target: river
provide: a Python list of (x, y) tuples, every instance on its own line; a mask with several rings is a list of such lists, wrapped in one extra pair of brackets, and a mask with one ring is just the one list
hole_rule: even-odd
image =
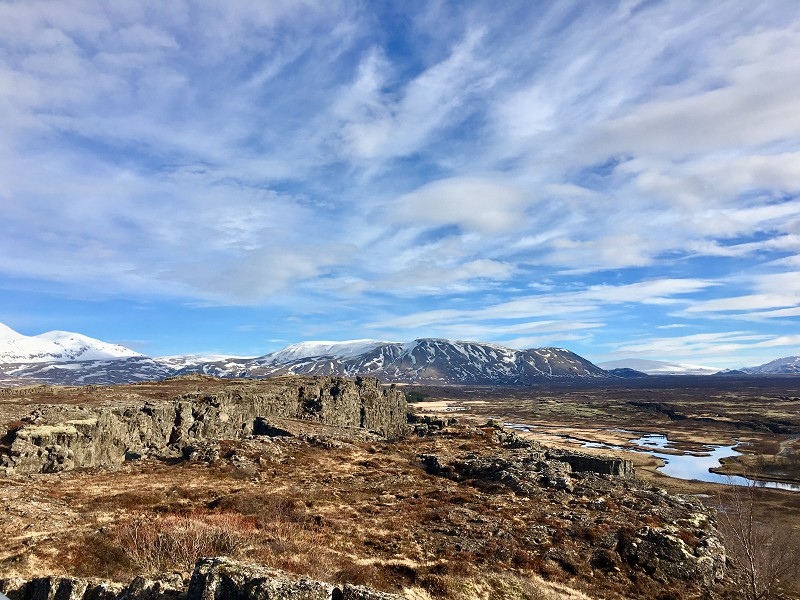
[[(589, 442), (566, 435), (559, 435), (561, 438), (579, 443), (586, 448), (596, 448), (628, 451), (651, 455), (666, 462), (658, 470), (666, 475), (680, 479), (701, 481), (720, 484), (744, 486), (754, 485), (761, 487), (793, 491), (800, 491), (800, 484), (755, 480), (739, 476), (733, 476), (714, 473), (710, 469), (721, 466), (721, 459), (741, 455), (736, 449), (738, 442), (730, 446), (720, 445), (705, 445), (700, 451), (677, 454), (663, 452), (659, 450), (675, 449), (667, 435), (638, 432), (639, 436), (628, 440), (633, 447), (625, 447), (595, 442)], [(507, 427), (523, 431), (541, 431), (537, 426), (515, 423), (505, 423)], [(623, 431), (634, 436), (637, 432)]]

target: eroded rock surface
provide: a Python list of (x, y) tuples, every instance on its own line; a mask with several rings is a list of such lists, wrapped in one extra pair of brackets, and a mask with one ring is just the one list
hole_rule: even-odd
[[(504, 451), (495, 454), (463, 453), (423, 454), (419, 457), (427, 473), (462, 483), (478, 485), (499, 484), (526, 498), (537, 498), (547, 489), (567, 510), (558, 517), (577, 523), (595, 521), (588, 529), (594, 549), (590, 562), (595, 569), (606, 572), (619, 571), (623, 565), (642, 571), (657, 581), (665, 582), (676, 579), (712, 586), (724, 576), (726, 559), (725, 550), (716, 525), (715, 513), (695, 497), (670, 495), (664, 490), (633, 478), (633, 467), (627, 460), (545, 448), (535, 442), (529, 442), (502, 428), (491, 428), (493, 437), (499, 441)], [(550, 557), (569, 569), (581, 561), (563, 548), (554, 548)], [(597, 515), (608, 514), (615, 527), (598, 526)], [(543, 540), (553, 533), (544, 528)]]
[(155, 581), (137, 577), (126, 585), (90, 579), (49, 577), (38, 578), (30, 581), (16, 580), (0, 580), (0, 590), (11, 600), (208, 600), (233, 599), (262, 600), (399, 600), (401, 596), (377, 591), (361, 586), (346, 584), (339, 586), (309, 578), (296, 576), (260, 565), (246, 564), (223, 557), (201, 558), (197, 563), (188, 585), (181, 581)]
[[(38, 405), (20, 421), (20, 425), (6, 434), (7, 450), (0, 458), (0, 467), (10, 473), (56, 472), (78, 467), (111, 466), (146, 455), (170, 453), (180, 456), (183, 448), (198, 441), (221, 439), (239, 439), (256, 434), (271, 434), (264, 424), (271, 419), (294, 419), (362, 432), (371, 432), (390, 439), (402, 436), (406, 431), (406, 401), (403, 393), (394, 386), (382, 386), (377, 379), (359, 378), (353, 380), (337, 377), (286, 377), (267, 380), (240, 382), (223, 382), (201, 378), (196, 390), (167, 399), (139, 394), (127, 394), (135, 399), (103, 400), (105, 387), (85, 390), (94, 402), (74, 406), (67, 404)], [(159, 386), (151, 384), (141, 389), (146, 390)]]
[[(298, 379), (267, 389), (261, 381), (244, 390), (241, 383), (199, 378), (168, 384), (97, 389), (43, 390), (40, 395), (60, 394), (62, 405), (26, 401), (25, 421), (17, 427), (11, 444), (31, 443), (31, 468), (37, 456), (66, 471), (76, 460), (114, 450), (115, 461), (135, 458), (113, 469), (91, 469), (9, 478), (6, 483), (17, 486), (0, 498), (7, 520), (3, 532), (12, 546), (4, 563), (5, 573), (29, 578), (0, 588), (13, 593), (12, 599), (141, 600), (176, 598), (340, 598), (384, 600), (394, 597), (363, 588), (324, 582), (351, 581), (394, 591), (414, 585), (436, 597), (446, 597), (444, 585), (479, 591), (498, 577), (532, 585), (527, 575), (537, 573), (590, 590), (596, 598), (708, 597), (722, 577), (725, 558), (713, 515), (696, 498), (672, 495), (631, 477), (632, 470), (617, 458), (549, 449), (494, 424), (475, 426), (450, 418), (414, 418), (416, 435), (388, 443), (365, 427), (364, 402), (336, 400), (339, 413), (330, 416), (331, 389), (332, 378)], [(106, 557), (129, 542), (122, 535), (130, 522), (158, 522), (158, 532), (173, 527), (184, 514), (199, 522), (231, 517), (245, 540), (235, 556), (244, 560), (263, 560), (274, 565), (303, 564), (314, 579), (286, 575), (268, 568), (221, 559), (201, 560), (189, 585), (193, 555), (179, 565), (130, 568), (129, 553), (117, 558), (117, 571), (107, 571)], [(155, 581), (139, 578), (124, 587), (87, 579), (31, 577), (55, 573), (123, 579), (171, 569), (178, 573), (177, 580)], [(98, 448), (87, 441), (105, 418), (116, 424)], [(274, 545), (287, 530), (304, 542), (297, 545)], [(295, 411), (269, 412), (269, 394)], [(341, 412), (359, 406), (357, 425), (348, 425)], [(35, 444), (23, 431), (38, 431), (47, 444)], [(390, 404), (397, 390), (375, 387)], [(173, 451), (174, 462), (146, 458)], [(0, 417), (7, 407), (0, 398)], [(205, 554), (230, 552), (216, 548)]]

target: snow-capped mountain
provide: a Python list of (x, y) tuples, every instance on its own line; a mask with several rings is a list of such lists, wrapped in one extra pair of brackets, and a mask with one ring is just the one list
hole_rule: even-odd
[(366, 339), (335, 342), (331, 341), (309, 341), (292, 344), (276, 352), (264, 356), (272, 362), (283, 363), (305, 358), (324, 356), (330, 356), (338, 358), (349, 358), (363, 354), (390, 342)]
[[(492, 344), (424, 338), (408, 343), (362, 341), (339, 343), (333, 346), (302, 346), (300, 354), (308, 354), (311, 348), (318, 348), (328, 354), (291, 358), (296, 348), (290, 347), (290, 352), (281, 351), (250, 360), (231, 360), (203, 365), (198, 369), (187, 369), (182, 372), (197, 372), (224, 377), (239, 376), (262, 377), (291, 374), (338, 375), (353, 377), (359, 375), (372, 376), (388, 382), (440, 384), (499, 384), (503, 385), (524, 384), (553, 379), (608, 378), (607, 373), (587, 360), (567, 350), (556, 348), (517, 350)], [(368, 350), (355, 355), (355, 346), (362, 343)]]
[(231, 357), (227, 355), (209, 355), (193, 354), (191, 355), (183, 355), (165, 356), (157, 357), (152, 359), (164, 367), (176, 371), (200, 366), (209, 363), (218, 363), (233, 360), (251, 360), (250, 358), (238, 357)]
[(623, 359), (598, 363), (598, 366), (608, 371), (616, 369), (630, 369), (652, 375), (710, 375), (720, 372), (718, 368), (695, 365), (652, 360), (630, 358), (632, 359)]
[[(563, 348), (545, 348), (518, 350), (494, 344), (431, 338), (423, 338), (405, 343), (364, 339), (338, 342), (324, 341), (302, 342), (256, 358), (200, 355), (183, 355), (151, 358), (119, 345), (111, 344), (75, 333), (56, 331), (27, 337), (0, 323), (0, 386), (49, 383), (59, 385), (100, 385), (155, 380), (183, 374), (200, 373), (222, 377), (266, 377), (293, 374), (355, 376), (372, 376), (387, 382), (431, 384), (524, 385), (547, 381), (594, 380), (598, 382), (636, 375), (630, 369), (653, 375), (708, 375), (719, 371), (708, 367), (639, 359), (618, 360), (597, 365)], [(800, 373), (800, 357), (787, 357), (744, 371), (751, 375)]]
[(25, 336), (0, 323), (0, 364), (19, 363), (36, 363), (100, 360), (139, 357), (143, 355), (117, 344), (111, 344), (79, 334), (61, 331), (52, 331), (33, 336)]
[(800, 356), (791, 356), (773, 360), (765, 364), (755, 367), (741, 369), (744, 373), (751, 374), (771, 375), (784, 374), (800, 374)]

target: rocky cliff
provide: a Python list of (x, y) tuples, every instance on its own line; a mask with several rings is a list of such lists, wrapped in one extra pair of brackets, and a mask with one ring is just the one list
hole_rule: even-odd
[[(128, 388), (133, 391), (121, 395), (119, 391), (103, 388), (83, 388), (79, 406), (72, 405), (75, 390), (54, 391), (51, 387), (21, 405), (33, 411), (21, 417), (5, 436), (5, 453), (0, 456), (0, 465), (8, 473), (57, 472), (77, 467), (110, 466), (148, 454), (162, 454), (167, 448), (179, 453), (182, 448), (198, 440), (238, 439), (258, 433), (268, 418), (294, 419), (371, 432), (390, 439), (402, 436), (406, 429), (406, 403), (404, 394), (394, 386), (383, 387), (376, 379), (360, 378), (353, 380), (337, 377), (285, 377), (265, 381), (223, 382), (209, 378), (197, 378), (195, 390), (167, 399), (151, 390), (159, 390), (159, 384)], [(57, 404), (37, 403), (49, 398), (43, 394), (49, 390)], [(161, 387), (168, 391), (171, 383), (165, 382)]]
[[(224, 380), (195, 376), (162, 382), (103, 388), (32, 388), (0, 393), (0, 420), (9, 432), (0, 439), (0, 456), (9, 472), (0, 501), (0, 578), (20, 577), (0, 586), (14, 600), (129, 600), (239, 598), (389, 598), (381, 593), (342, 584), (351, 583), (394, 592), (414, 588), (425, 597), (476, 598), (489, 588), (507, 590), (497, 597), (523, 597), (522, 589), (545, 589), (538, 575), (609, 598), (708, 597), (724, 576), (726, 558), (712, 512), (693, 497), (672, 496), (636, 478), (629, 460), (548, 448), (490, 422), (482, 425), (462, 423), (450, 416), (416, 416), (409, 427), (403, 393), (369, 379), (294, 377), (262, 381)], [(284, 577), (270, 568), (220, 560), (205, 561), (189, 576), (198, 557), (223, 555), (307, 575)], [(171, 573), (168, 581), (158, 581), (160, 573)], [(77, 470), (92, 465), (119, 467)], [(409, 430), (415, 434), (389, 442)]]

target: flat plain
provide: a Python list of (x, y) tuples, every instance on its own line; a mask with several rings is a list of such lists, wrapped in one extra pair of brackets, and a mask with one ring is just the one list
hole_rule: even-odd
[[(701, 514), (690, 502), (674, 514), (650, 483), (716, 507), (724, 501), (725, 486), (668, 477), (659, 472), (660, 460), (632, 450), (630, 439), (641, 433), (668, 434), (674, 453), (739, 442), (743, 457), (725, 464), (725, 471), (781, 481), (800, 481), (796, 468), (800, 445), (800, 378), (753, 379), (673, 377), (618, 381), (610, 385), (549, 385), (522, 387), (404, 387), (416, 413), (429, 414), (442, 423), (441, 430), (396, 441), (341, 438), (308, 422), (302, 434), (286, 437), (219, 440), (197, 446), (191, 455), (151, 455), (112, 467), (97, 467), (5, 478), (0, 496), (0, 535), (5, 542), (0, 554), (2, 576), (68, 575), (125, 581), (136, 575), (163, 576), (164, 572), (185, 581), (197, 556), (217, 552), (326, 580), (364, 584), (411, 598), (666, 598), (724, 597), (732, 582), (718, 582), (716, 591), (676, 571), (660, 573), (630, 553), (629, 537), (642, 531), (666, 531), (688, 549), (704, 547), (695, 519)], [(562, 488), (557, 473), (540, 485), (544, 470), (528, 481), (524, 493), (504, 476), (494, 477), (495, 464), (512, 469), (528, 451), (507, 443), (510, 432), (540, 444), (632, 459), (642, 484), (578, 473), (569, 476), (569, 489)], [(754, 489), (758, 519), (769, 519), (796, 536), (800, 528), (800, 492)], [(71, 406), (108, 402), (125, 389), (48, 390), (49, 402), (63, 400)], [(198, 385), (197, 381), (154, 383), (151, 395), (167, 397)], [(8, 418), (28, 409), (22, 398), (7, 397), (3, 403)], [(448, 477), (448, 469), (483, 468), (483, 475)], [(617, 450), (582, 448), (582, 442), (612, 444)], [(443, 466), (439, 473), (425, 467), (431, 456)], [(793, 583), (784, 581), (784, 592), (797, 593)]]

